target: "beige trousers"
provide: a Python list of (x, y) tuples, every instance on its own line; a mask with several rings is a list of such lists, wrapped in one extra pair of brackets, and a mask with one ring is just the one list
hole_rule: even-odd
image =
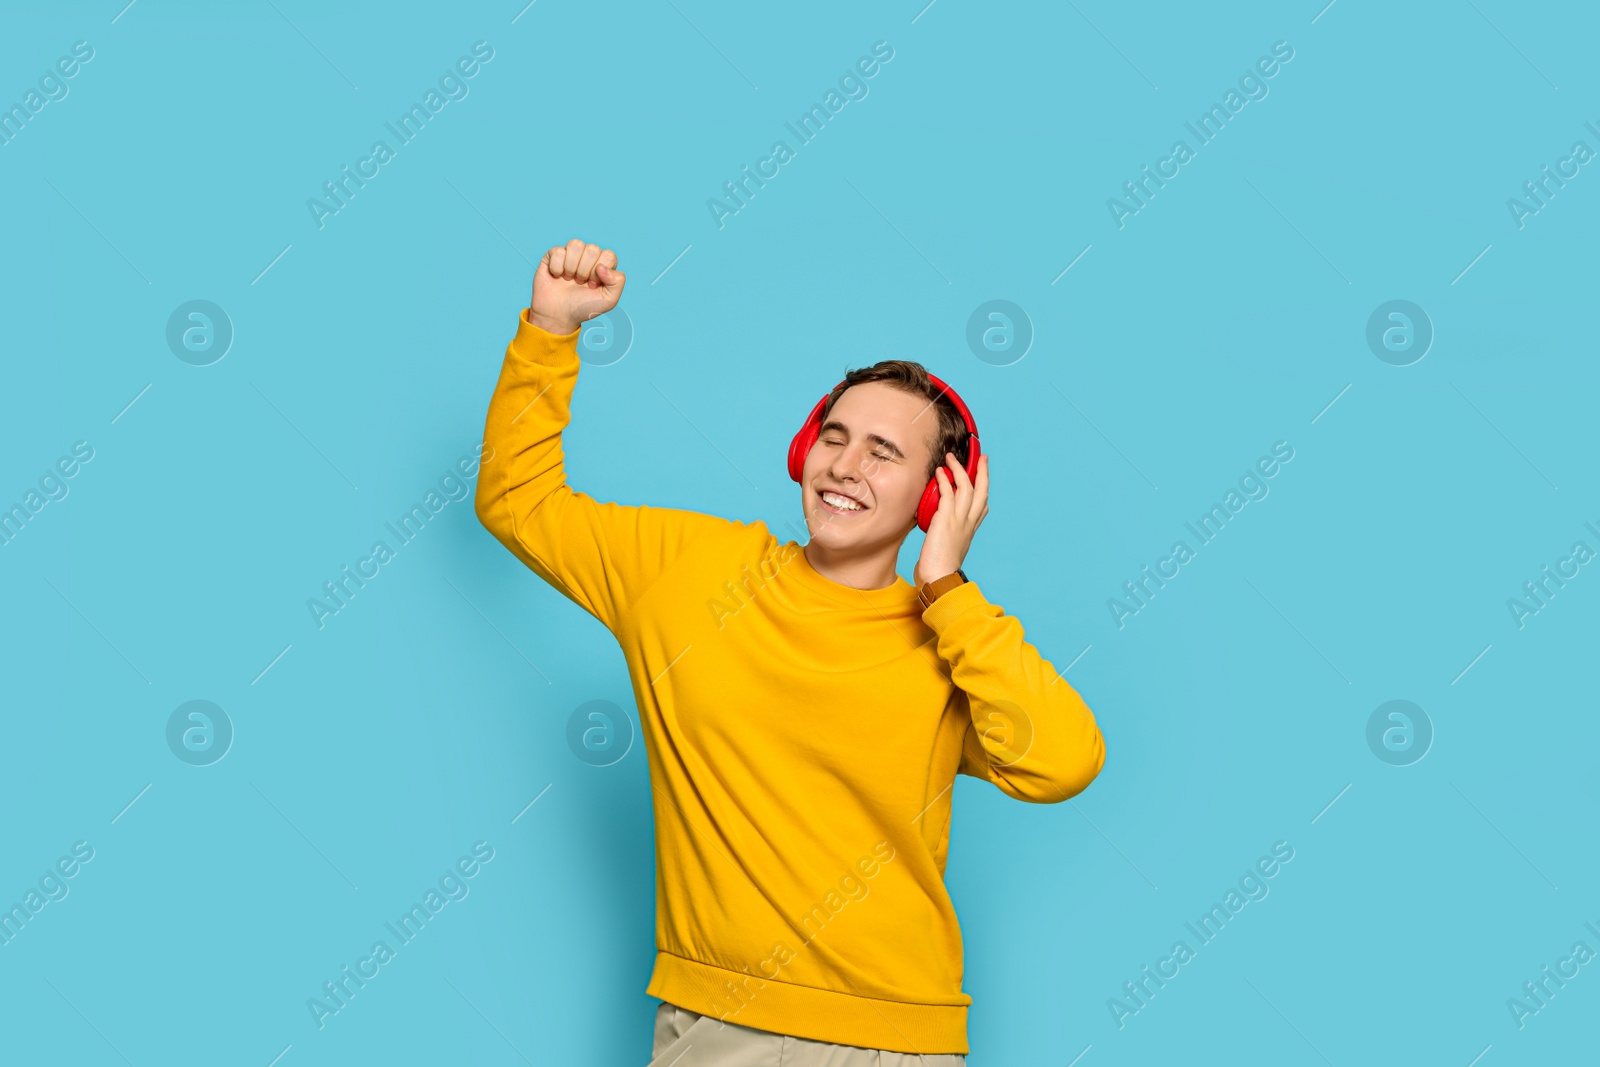
[(721, 1021), (663, 1002), (657, 1009), (650, 1067), (965, 1067), (966, 1056), (954, 1053), (921, 1055), (827, 1043), (770, 1032)]

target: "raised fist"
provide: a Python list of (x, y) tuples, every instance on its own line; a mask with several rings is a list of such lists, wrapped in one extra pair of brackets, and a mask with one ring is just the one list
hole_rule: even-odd
[(566, 245), (553, 247), (547, 251), (536, 270), (528, 316), (531, 323), (548, 332), (559, 335), (571, 334), (585, 321), (606, 313), (616, 306), (625, 283), (625, 275), (616, 270), (617, 256), (613, 251), (574, 239)]

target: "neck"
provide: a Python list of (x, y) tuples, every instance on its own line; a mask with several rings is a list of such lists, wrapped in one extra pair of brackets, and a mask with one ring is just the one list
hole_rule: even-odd
[(898, 546), (881, 549), (866, 555), (844, 553), (831, 550), (812, 539), (803, 548), (807, 561), (818, 573), (832, 581), (851, 588), (866, 590), (886, 589), (897, 581), (896, 565), (898, 553)]

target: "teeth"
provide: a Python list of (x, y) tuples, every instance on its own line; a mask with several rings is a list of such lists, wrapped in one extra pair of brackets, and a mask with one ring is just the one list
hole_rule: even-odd
[(820, 494), (824, 501), (834, 507), (844, 510), (856, 511), (863, 510), (863, 506), (847, 498), (831, 492), (824, 492)]

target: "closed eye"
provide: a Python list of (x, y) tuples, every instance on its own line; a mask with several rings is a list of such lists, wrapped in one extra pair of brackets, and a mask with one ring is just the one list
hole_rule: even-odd
[[(891, 461), (896, 457), (880, 452), (874, 452), (870, 454), (875, 458), (885, 461)], [(822, 443), (830, 445), (841, 445), (845, 442), (836, 438), (823, 438)]]

